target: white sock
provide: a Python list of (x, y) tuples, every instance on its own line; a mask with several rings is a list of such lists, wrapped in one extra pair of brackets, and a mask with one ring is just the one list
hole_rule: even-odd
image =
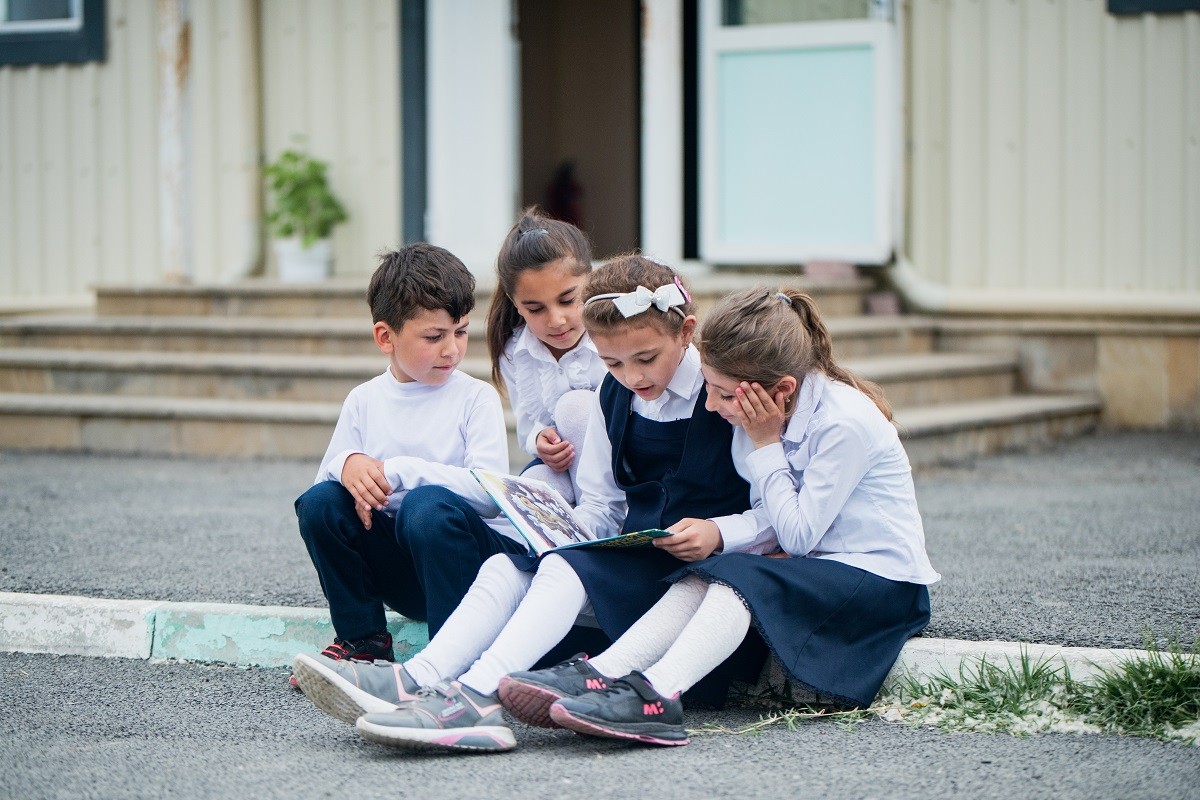
[(461, 602), (437, 634), (420, 653), (405, 663), (405, 668), (413, 679), (421, 686), (432, 685), (440, 680), (456, 678), (472, 664), (494, 641), (516, 610), (529, 589), (534, 575), (519, 570), (507, 556), (498, 553), (487, 560)]
[(587, 603), (587, 595), (581, 582), (568, 563), (558, 555), (551, 554), (544, 557), (524, 599), (491, 645), (459, 680), (477, 692), (488, 694), (495, 692), (501, 677), (512, 672), (526, 670), (564, 638)]
[(522, 472), (521, 476), (544, 482), (554, 488), (572, 507), (575, 502), (575, 492), (569, 472), (557, 472), (544, 463), (532, 466)]
[(715, 583), (710, 585), (698, 610), (666, 653), (658, 662), (644, 672), (645, 677), (661, 695), (668, 697), (688, 689), (714, 669), (737, 649), (749, 629), (751, 615), (735, 592), (727, 586)]
[(615, 642), (601, 654), (590, 659), (591, 666), (604, 675), (615, 678), (623, 676), (634, 670), (642, 670), (661, 659), (691, 619), (701, 604), (708, 589), (708, 583), (695, 576), (690, 576), (672, 585), (665, 595)]

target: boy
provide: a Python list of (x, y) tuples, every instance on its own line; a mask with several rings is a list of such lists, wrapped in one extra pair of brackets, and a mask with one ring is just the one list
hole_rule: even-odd
[(475, 279), (458, 258), (442, 248), (422, 243), (382, 254), (368, 289), (375, 343), (389, 359), (388, 371), (350, 391), (313, 486), (295, 502), (300, 530), (328, 601), (336, 639), (322, 654), (334, 660), (394, 660), (391, 634), (386, 630), (384, 604), (410, 618), (427, 621), (431, 638), (462, 599), (484, 560), (497, 553), (526, 552), (512, 527), (488, 527), (478, 513), (495, 514), (495, 508), (467, 470), (473, 467), (508, 472), (507, 437), (499, 395), (491, 385), (456, 370), (466, 351), (468, 316), (474, 305)]

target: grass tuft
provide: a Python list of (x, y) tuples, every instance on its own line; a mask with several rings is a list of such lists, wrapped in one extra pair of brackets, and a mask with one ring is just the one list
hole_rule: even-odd
[(805, 721), (830, 719), (846, 729), (871, 718), (954, 731), (1003, 732), (1018, 736), (1052, 732), (1069, 733), (1107, 732), (1148, 737), (1200, 746), (1200, 640), (1186, 651), (1171, 643), (1166, 651), (1150, 648), (1145, 656), (1122, 661), (1117, 667), (1099, 671), (1086, 682), (1073, 679), (1065, 663), (1049, 659), (1035, 660), (1026, 652), (1003, 664), (963, 661), (956, 675), (942, 673), (921, 678), (905, 674), (887, 686), (870, 708), (840, 711), (803, 705), (766, 714), (757, 722), (737, 728), (710, 725), (689, 732), (695, 734), (757, 735), (776, 725), (792, 730)]

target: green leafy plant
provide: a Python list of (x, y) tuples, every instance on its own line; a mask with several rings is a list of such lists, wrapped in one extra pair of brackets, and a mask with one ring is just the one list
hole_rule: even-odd
[(273, 236), (278, 238), (299, 237), (306, 249), (316, 241), (328, 237), (333, 227), (348, 218), (345, 209), (330, 190), (326, 173), (328, 165), (298, 150), (287, 149), (263, 170), (272, 198), (272, 209), (266, 217)]

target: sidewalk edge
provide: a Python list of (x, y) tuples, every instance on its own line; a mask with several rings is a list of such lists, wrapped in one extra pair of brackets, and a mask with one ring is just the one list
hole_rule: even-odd
[[(181, 660), (244, 666), (277, 667), (289, 665), (298, 652), (316, 652), (333, 640), (333, 629), (326, 609), (212, 603), (122, 600), (41, 594), (0, 592), (0, 651), (145, 659)], [(1076, 679), (1085, 679), (1099, 670), (1146, 654), (1143, 650), (1070, 647), (1002, 641), (971, 641), (917, 637), (907, 642), (888, 678), (904, 673), (920, 677), (941, 673), (955, 675), (966, 660), (970, 664), (985, 658), (992, 663), (1018, 662), (1025, 653), (1035, 661), (1061, 661)], [(387, 621), (401, 661), (417, 653), (428, 641), (425, 624), (389, 612)]]

